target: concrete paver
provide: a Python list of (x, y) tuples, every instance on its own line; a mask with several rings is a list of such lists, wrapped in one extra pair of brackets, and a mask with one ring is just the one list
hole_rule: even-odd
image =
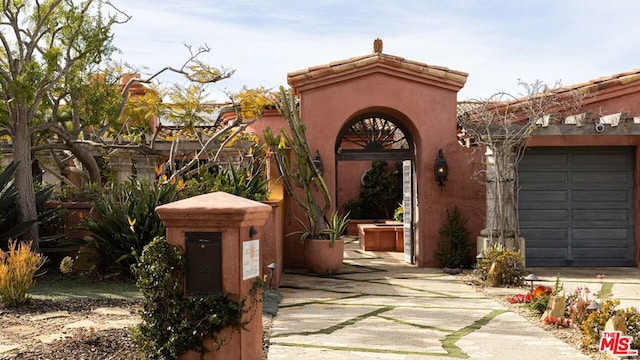
[[(298, 359), (313, 360), (329, 359), (333, 360), (350, 359), (418, 360), (456, 358), (485, 359), (589, 359), (586, 355), (463, 282), (458, 277), (442, 273), (440, 269), (421, 269), (403, 262), (402, 254), (361, 252), (351, 244), (345, 249), (345, 267), (334, 278), (318, 277), (302, 271), (282, 275), (280, 287), (284, 298), (274, 321), (268, 360)], [(623, 305), (640, 306), (640, 269), (630, 268), (617, 269), (601, 268), (588, 270), (567, 268), (535, 268), (530, 270), (544, 279), (534, 285), (554, 285), (558, 273), (567, 293), (573, 292), (578, 287), (591, 286), (596, 293), (604, 283), (610, 282), (616, 298), (623, 299)], [(490, 290), (502, 294), (524, 293), (527, 289), (511, 289), (497, 288)], [(607, 274), (604, 279), (595, 278), (597, 274)]]

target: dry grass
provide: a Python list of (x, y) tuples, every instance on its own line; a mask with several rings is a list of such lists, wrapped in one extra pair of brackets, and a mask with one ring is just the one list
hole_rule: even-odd
[(0, 300), (7, 306), (15, 306), (23, 304), (28, 300), (27, 294), (34, 284), (34, 277), (37, 271), (41, 268), (45, 261), (45, 257), (40, 254), (33, 251), (31, 242), (23, 242), (9, 241), (9, 252), (0, 251)]

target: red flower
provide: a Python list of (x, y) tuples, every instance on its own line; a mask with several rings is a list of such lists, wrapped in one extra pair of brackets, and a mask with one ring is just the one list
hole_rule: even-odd
[(530, 297), (528, 293), (526, 294), (518, 294), (511, 297), (507, 299), (508, 302), (512, 304), (521, 303), (529, 303), (530, 301)]
[(548, 286), (540, 285), (541, 286), (537, 286), (533, 291), (532, 298), (536, 299), (544, 295), (549, 295), (551, 294), (553, 290), (552, 288)]

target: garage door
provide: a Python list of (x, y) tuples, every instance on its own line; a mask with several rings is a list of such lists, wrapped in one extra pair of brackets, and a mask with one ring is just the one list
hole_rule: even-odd
[(633, 149), (628, 147), (577, 147), (573, 148), (529, 148), (519, 166), (519, 209), (521, 232), (525, 238), (526, 260), (527, 266), (634, 266), (635, 247), (634, 242), (633, 166), (634, 162)]

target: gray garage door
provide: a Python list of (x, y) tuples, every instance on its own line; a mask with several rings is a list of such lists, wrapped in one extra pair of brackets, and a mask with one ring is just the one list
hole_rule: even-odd
[(633, 168), (634, 160), (633, 149), (628, 147), (576, 147), (572, 148), (529, 148), (519, 166), (519, 208), (521, 231), (526, 240), (526, 266), (634, 266), (634, 239)]

